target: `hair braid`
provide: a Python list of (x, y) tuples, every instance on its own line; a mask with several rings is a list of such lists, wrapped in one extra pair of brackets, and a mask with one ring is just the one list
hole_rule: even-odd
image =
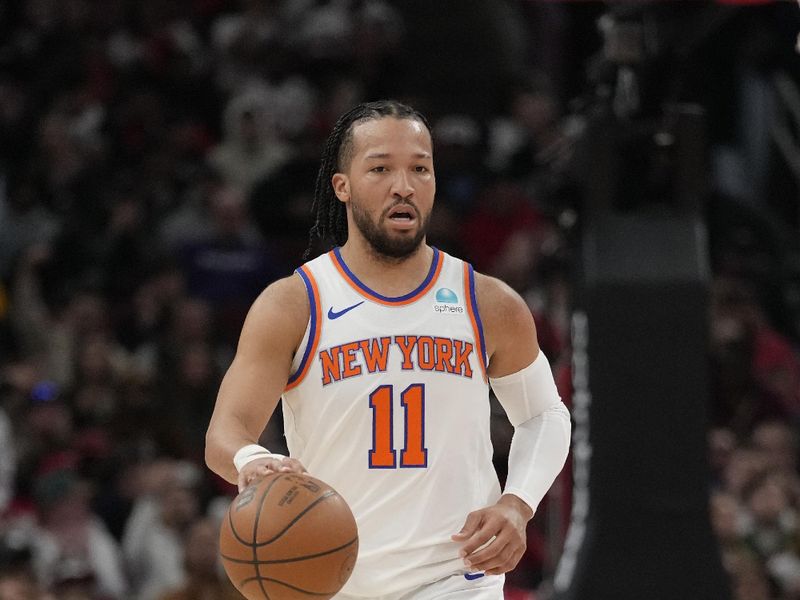
[(310, 257), (316, 239), (330, 242), (334, 245), (342, 245), (347, 241), (348, 233), (346, 206), (335, 195), (331, 181), (334, 174), (346, 168), (352, 149), (352, 134), (354, 125), (364, 121), (389, 117), (420, 121), (432, 135), (432, 130), (425, 116), (411, 107), (393, 100), (382, 100), (377, 102), (362, 103), (340, 116), (326, 141), (316, 179), (314, 197), (311, 210), (315, 220), (309, 232), (308, 246), (304, 254), (304, 260)]

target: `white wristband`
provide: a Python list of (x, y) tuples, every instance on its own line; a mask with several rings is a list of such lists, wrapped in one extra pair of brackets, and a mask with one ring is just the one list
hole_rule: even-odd
[(281, 459), (286, 458), (284, 455), (272, 453), (267, 449), (257, 444), (250, 444), (239, 449), (235, 454), (233, 458), (233, 462), (237, 472), (241, 472), (242, 468), (251, 461), (262, 458), (272, 458), (280, 460)]

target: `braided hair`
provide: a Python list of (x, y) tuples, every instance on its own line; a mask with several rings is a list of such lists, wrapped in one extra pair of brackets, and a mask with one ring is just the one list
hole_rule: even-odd
[(315, 239), (332, 241), (332, 245), (343, 245), (348, 237), (346, 206), (335, 195), (331, 181), (334, 174), (342, 172), (351, 158), (353, 130), (356, 123), (388, 117), (420, 121), (431, 132), (432, 130), (425, 116), (411, 107), (394, 100), (382, 100), (360, 104), (340, 116), (326, 141), (316, 182), (313, 204), (311, 210), (315, 220), (309, 232), (308, 246), (304, 254), (304, 259), (308, 259), (311, 254)]

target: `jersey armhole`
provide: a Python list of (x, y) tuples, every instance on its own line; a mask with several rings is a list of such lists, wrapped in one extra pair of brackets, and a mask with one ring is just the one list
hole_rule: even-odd
[(477, 345), (478, 345), (477, 352), (484, 380), (488, 384), (487, 366), (488, 362), (486, 354), (486, 350), (483, 327), (478, 307), (475, 289), (475, 284), (474, 271), (472, 265), (464, 260), (463, 265), (463, 275), (464, 293), (468, 313)]
[(284, 391), (288, 391), (299, 385), (307, 373), (310, 366), (320, 338), (322, 320), (321, 315), (321, 304), (318, 286), (314, 277), (305, 264), (294, 271), (303, 279), (308, 298), (310, 310), (307, 341), (304, 348), (298, 348), (296, 355), (302, 351), (302, 358), (296, 370), (289, 378)]

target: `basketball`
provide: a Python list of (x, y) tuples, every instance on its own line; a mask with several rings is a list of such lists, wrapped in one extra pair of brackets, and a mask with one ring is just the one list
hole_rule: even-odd
[(327, 484), (306, 474), (290, 473), (273, 473), (245, 489), (232, 501), (220, 527), (220, 553), (226, 573), (238, 591), (250, 600), (325, 600), (335, 595), (348, 580), (355, 564), (358, 550), (358, 531), (352, 512), (343, 498)]

